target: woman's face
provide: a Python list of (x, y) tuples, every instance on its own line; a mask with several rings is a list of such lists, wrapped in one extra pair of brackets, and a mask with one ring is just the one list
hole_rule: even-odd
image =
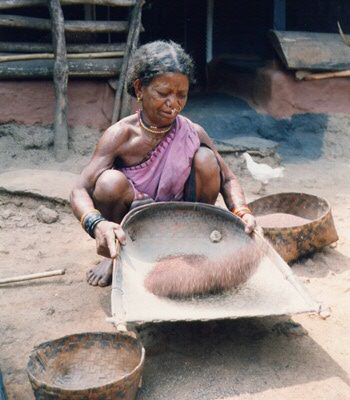
[(142, 99), (142, 111), (143, 117), (148, 124), (158, 126), (170, 125), (174, 120), (179, 112), (183, 109), (187, 101), (189, 86), (189, 80), (187, 76), (181, 73), (167, 73), (165, 74), (154, 78), (148, 86), (143, 86), (139, 80), (135, 82), (135, 87), (136, 95)]

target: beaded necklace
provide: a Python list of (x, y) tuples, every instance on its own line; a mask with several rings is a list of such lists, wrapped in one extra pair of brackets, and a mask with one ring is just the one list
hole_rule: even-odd
[[(140, 125), (144, 130), (147, 135), (148, 136), (153, 139), (157, 139), (159, 135), (160, 136), (163, 135), (169, 132), (173, 125), (173, 123), (172, 123), (168, 126), (165, 127), (165, 129), (160, 129), (164, 127), (160, 127), (149, 125), (143, 120), (142, 116), (142, 112), (140, 109), (138, 112), (138, 120)], [(147, 134), (147, 132), (153, 134), (151, 135)]]

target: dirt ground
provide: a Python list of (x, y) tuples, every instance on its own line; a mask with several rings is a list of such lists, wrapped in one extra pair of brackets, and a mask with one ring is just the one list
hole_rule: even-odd
[[(308, 193), (323, 197), (331, 203), (333, 216), (339, 237), (336, 247), (330, 246), (292, 265), (292, 270), (326, 311), (324, 315), (310, 314), (263, 318), (251, 318), (223, 321), (150, 324), (140, 331), (140, 338), (146, 349), (146, 359), (143, 375), (143, 384), (137, 395), (137, 400), (190, 400), (245, 399), (270, 400), (306, 399), (343, 400), (350, 399), (350, 180), (350, 167), (348, 160), (325, 156), (313, 161), (295, 158), (293, 162), (285, 162), (285, 177), (271, 182), (266, 194), (291, 191)], [(1, 192), (0, 197), (0, 253), (1, 257), (0, 278), (4, 278), (58, 269), (66, 269), (65, 275), (10, 284), (0, 285), (0, 366), (9, 399), (22, 400), (35, 399), (26, 372), (28, 357), (33, 347), (43, 342), (74, 333), (90, 331), (116, 331), (105, 319), (110, 315), (110, 288), (93, 288), (85, 282), (85, 270), (98, 262), (94, 242), (82, 230), (67, 205), (25, 195)], [(77, 173), (88, 158), (70, 154), (69, 160), (60, 164), (29, 158), (6, 165), (5, 170), (28, 168), (43, 170), (63, 170)], [(227, 154), (226, 159), (239, 177), (249, 202), (259, 196), (255, 193), (258, 187), (236, 156)], [(37, 218), (40, 205), (56, 211), (57, 222), (45, 223)]]

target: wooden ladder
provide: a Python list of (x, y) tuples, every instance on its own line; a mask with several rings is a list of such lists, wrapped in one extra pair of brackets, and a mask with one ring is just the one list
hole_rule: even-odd
[[(130, 96), (126, 94), (125, 82), (130, 56), (138, 44), (141, 28), (141, 16), (144, 0), (0, 0), (0, 11), (5, 10), (0, 16), (0, 28), (6, 28), (8, 32), (12, 29), (44, 32), (51, 40), (50, 42), (42, 40), (32, 41), (19, 41), (9, 40), (0, 42), (0, 80), (34, 78), (45, 79), (53, 77), (54, 82), (56, 103), (55, 107), (54, 140), (55, 157), (57, 161), (64, 161), (68, 155), (67, 88), (69, 77), (84, 78), (88, 77), (99, 78), (118, 78), (112, 121), (114, 123), (127, 113), (130, 105)], [(75, 8), (75, 15), (80, 12), (85, 20), (70, 20), (70, 8)], [(116, 10), (115, 14), (121, 20), (114, 20), (110, 18), (110, 9)], [(100, 12), (103, 17), (107, 15), (106, 21), (96, 17), (96, 11)], [(107, 37), (107, 43), (101, 42), (101, 36)], [(41, 18), (33, 17), (38, 12)], [(46, 11), (47, 17), (41, 17)]]

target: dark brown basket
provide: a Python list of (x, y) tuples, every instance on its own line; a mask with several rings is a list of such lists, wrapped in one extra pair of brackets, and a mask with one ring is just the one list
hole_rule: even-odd
[(255, 216), (259, 216), (277, 213), (282, 213), (291, 214), (311, 221), (301, 225), (290, 227), (262, 227), (265, 238), (269, 240), (276, 250), (286, 262), (290, 262), (324, 247), (337, 241), (338, 237), (332, 217), (330, 204), (325, 200), (317, 196), (301, 193), (280, 193), (267, 196), (252, 201), (249, 206)]
[(109, 400), (116, 399), (131, 400), (135, 398), (140, 381), (144, 363), (145, 351), (140, 342), (133, 338), (124, 334), (116, 333), (84, 333), (67, 336), (51, 341), (43, 343), (33, 350), (29, 358), (27, 369), (28, 374), (36, 399), (44, 400), (49, 399), (75, 400), (90, 399)]

